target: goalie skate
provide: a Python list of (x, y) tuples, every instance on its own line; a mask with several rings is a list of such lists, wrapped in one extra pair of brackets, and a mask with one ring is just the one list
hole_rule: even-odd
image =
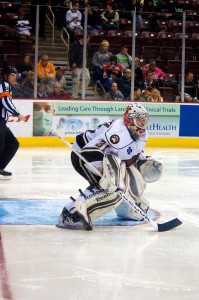
[(75, 213), (71, 214), (64, 206), (64, 208), (58, 220), (58, 224), (57, 222), (56, 227), (66, 229), (71, 229), (84, 230), (88, 230), (86, 226), (85, 227), (85, 222), (79, 217), (77, 213)]

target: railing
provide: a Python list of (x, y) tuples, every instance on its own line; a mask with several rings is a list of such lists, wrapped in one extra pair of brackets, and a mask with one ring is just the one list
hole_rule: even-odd
[(66, 47), (66, 52), (67, 60), (68, 62), (68, 55), (70, 43), (70, 37), (65, 27), (62, 27), (61, 32), (61, 38)]
[(50, 6), (48, 6), (48, 12), (50, 13), (50, 17), (47, 12), (46, 16), (52, 28), (52, 45), (54, 45), (55, 33), (55, 17), (53, 12)]

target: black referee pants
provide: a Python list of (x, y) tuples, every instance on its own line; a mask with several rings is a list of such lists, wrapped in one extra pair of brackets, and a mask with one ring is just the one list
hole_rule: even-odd
[(18, 141), (11, 131), (6, 125), (6, 124), (5, 120), (1, 119), (0, 120), (0, 169), (5, 169), (6, 167), (12, 159), (17, 151), (19, 147), (19, 143)]

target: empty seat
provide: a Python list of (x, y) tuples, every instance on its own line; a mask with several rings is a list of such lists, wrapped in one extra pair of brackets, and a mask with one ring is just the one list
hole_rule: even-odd
[(199, 61), (193, 61), (187, 60), (186, 63), (186, 72), (191, 72), (196, 76), (198, 75), (199, 69)]
[(159, 54), (159, 47), (157, 46), (144, 46), (140, 49), (142, 49), (142, 58), (147, 59), (157, 59), (157, 58)]
[(29, 54), (33, 53), (33, 42), (30, 40), (19, 40), (19, 53), (23, 55), (27, 53)]
[(195, 21), (198, 21), (199, 19), (199, 11), (193, 10), (187, 10), (186, 13), (187, 16), (191, 16)]
[(90, 33), (90, 43), (98, 43), (100, 44), (102, 40), (106, 39), (107, 37), (107, 31), (103, 30), (92, 30)]
[[(174, 36), (176, 46), (177, 48), (182, 47), (182, 42), (183, 34), (181, 33), (175, 33), (175, 38)], [(192, 37), (190, 33), (186, 33), (185, 36), (185, 46), (188, 47), (192, 47), (193, 45)]]
[(4, 55), (5, 57), (6, 64), (16, 67), (17, 65), (21, 63), (21, 55), (19, 54), (6, 54)]
[(160, 30), (165, 30), (167, 33), (168, 29), (168, 21), (166, 20), (162, 20), (158, 19), (157, 22)]
[(186, 21), (186, 32), (189, 33), (198, 33), (199, 31), (199, 21)]
[(143, 31), (143, 33), (142, 31), (140, 35), (139, 42), (140, 46), (157, 46), (157, 36), (156, 32), (147, 31)]
[(175, 47), (175, 45), (174, 34), (169, 32), (161, 32), (163, 31), (159, 32), (158, 31), (157, 38), (159, 42), (160, 47), (163, 46), (171, 47)]
[(168, 47), (164, 46), (160, 48), (160, 57), (161, 59), (166, 61), (168, 60), (172, 60), (176, 59), (177, 55), (176, 51), (176, 47)]
[[(133, 34), (132, 31), (125, 31), (124, 35), (125, 37), (125, 44), (129, 46), (133, 45), (132, 44), (132, 38)], [(135, 44), (138, 45), (139, 45), (139, 42), (140, 34), (141, 33), (137, 32), (135, 34)]]
[(118, 45), (119, 44), (121, 48), (122, 43), (123, 45), (125, 41), (124, 32), (120, 30), (109, 30), (107, 34), (107, 40), (108, 40), (110, 44), (114, 44)]
[(199, 33), (192, 33), (192, 37), (193, 47), (195, 48), (199, 47)]
[(178, 32), (182, 32), (182, 21), (174, 20), (169, 20), (168, 25), (168, 29), (169, 27), (170, 32), (174, 33)]
[(180, 60), (168, 60), (167, 64), (168, 66), (168, 73), (175, 74), (179, 74), (181, 73), (181, 69), (182, 63)]
[(168, 81), (177, 81), (178, 80), (177, 75), (177, 74), (168, 73), (164, 73), (166, 74), (165, 80)]
[(142, 19), (142, 21), (141, 25), (139, 29), (141, 30), (139, 31), (152, 31), (152, 26), (151, 28), (150, 20), (148, 19)]
[(4, 66), (5, 61), (4, 58), (4, 54), (0, 54), (0, 68), (3, 68)]
[(124, 18), (120, 18), (119, 23), (119, 29), (124, 31), (131, 30), (132, 30), (132, 25), (133, 27), (132, 23), (132, 19)]
[[(195, 49), (192, 47), (185, 47), (185, 60), (194, 60), (196, 55)], [(182, 57), (182, 47), (179, 47), (179, 59), (183, 58)]]
[(17, 45), (15, 40), (4, 40), (2, 41), (2, 45), (3, 53), (6, 54), (17, 54), (18, 52), (18, 50)]

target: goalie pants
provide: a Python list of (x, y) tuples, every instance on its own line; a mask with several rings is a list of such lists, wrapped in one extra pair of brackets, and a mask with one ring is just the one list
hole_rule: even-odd
[[(74, 168), (78, 173), (88, 181), (91, 186), (98, 186), (99, 184), (100, 177), (99, 176), (94, 174), (93, 172), (89, 171), (89, 169), (85, 167), (85, 163), (78, 155), (73, 152), (71, 152), (71, 161)], [(91, 163), (94, 161), (103, 161), (103, 157), (104, 157), (103, 153), (100, 151), (96, 151), (87, 149), (82, 152), (81, 153), (82, 156), (85, 157), (86, 160)]]

